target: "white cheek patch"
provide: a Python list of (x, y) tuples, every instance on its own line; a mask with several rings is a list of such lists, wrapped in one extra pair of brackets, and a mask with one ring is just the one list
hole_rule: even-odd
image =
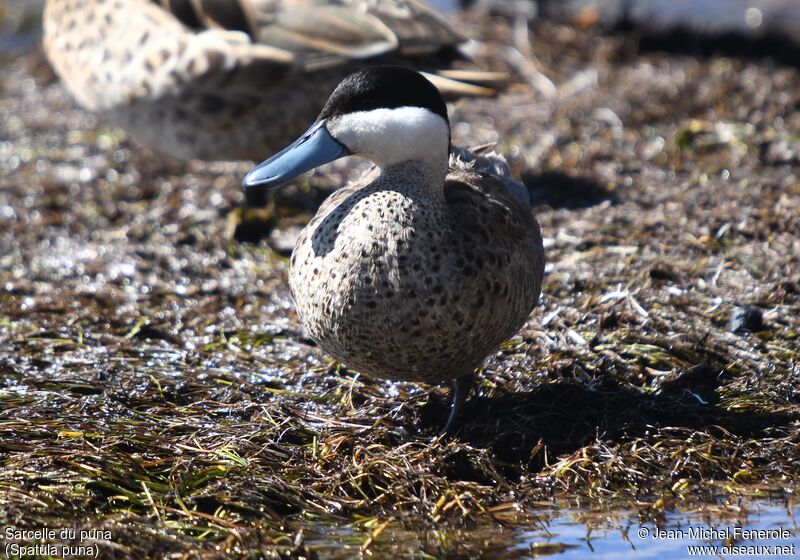
[(353, 154), (369, 158), (380, 167), (407, 160), (441, 160), (447, 157), (449, 145), (449, 125), (441, 116), (423, 108), (410, 106), (391, 109), (378, 109), (347, 114), (331, 119), (327, 126), (334, 138), (348, 147)]

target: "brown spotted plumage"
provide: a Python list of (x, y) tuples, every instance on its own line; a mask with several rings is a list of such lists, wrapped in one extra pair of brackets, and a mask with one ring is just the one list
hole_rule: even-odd
[(299, 317), (310, 336), (328, 353), (357, 371), (376, 377), (438, 384), (471, 374), (484, 359), (524, 325), (539, 296), (544, 261), (538, 225), (530, 212), (497, 178), (477, 173), (454, 158), (444, 183), (431, 185), (412, 161), (396, 165), (379, 174), (376, 170), (331, 196), (300, 235), (291, 261), (290, 284)]

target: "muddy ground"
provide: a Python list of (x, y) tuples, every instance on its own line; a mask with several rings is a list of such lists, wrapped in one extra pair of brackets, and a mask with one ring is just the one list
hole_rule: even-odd
[(620, 507), (654, 521), (672, 508), (735, 509), (743, 496), (791, 497), (800, 475), (800, 70), (762, 57), (696, 56), (642, 48), (635, 32), (605, 34), (540, 21), (515, 33), (504, 19), (481, 14), (466, 17), (465, 30), (489, 39), (479, 59), (494, 69), (513, 69), (517, 83), (496, 99), (458, 101), (451, 108), (456, 143), (495, 142), (529, 186), (546, 241), (548, 265), (542, 300), (525, 328), (487, 361), (454, 437), (437, 438), (449, 402), (446, 388), (370, 381), (333, 362), (302, 335), (289, 297), (284, 235), (306, 219), (338, 178), (317, 173), (242, 225), (240, 182), (247, 164), (174, 163), (159, 157), (75, 106), (36, 49), (4, 52), (1, 59), (0, 119), (0, 525), (30, 528), (73, 526), (111, 530), (112, 539), (98, 543), (104, 557), (293, 557), (418, 554), (459, 558), (493, 549), (492, 557), (529, 557), (532, 550), (507, 549), (507, 531), (542, 518), (543, 506), (579, 504), (588, 512)]

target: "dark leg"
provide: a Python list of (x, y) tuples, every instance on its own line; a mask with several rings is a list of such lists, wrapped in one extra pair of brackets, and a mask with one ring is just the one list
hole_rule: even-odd
[(450, 413), (447, 421), (440, 434), (450, 434), (453, 427), (454, 421), (458, 415), (467, 396), (473, 385), (473, 374), (469, 374), (455, 379), (453, 391), (453, 398)]

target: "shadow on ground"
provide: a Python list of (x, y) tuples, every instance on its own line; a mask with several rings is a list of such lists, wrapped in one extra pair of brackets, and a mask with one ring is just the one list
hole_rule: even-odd
[(524, 173), (522, 177), (524, 183), (530, 194), (532, 206), (546, 205), (552, 208), (577, 209), (591, 207), (607, 201), (615, 203), (617, 199), (612, 190), (587, 177), (576, 177), (560, 172), (549, 171), (540, 174), (530, 173)]
[[(733, 412), (715, 404), (719, 399), (714, 389), (722, 383), (721, 377), (716, 379), (716, 385), (710, 385), (710, 368), (696, 366), (683, 373), (695, 381), (690, 391), (679, 378), (663, 385), (657, 392), (650, 393), (636, 388), (606, 383), (590, 386), (570, 380), (558, 381), (542, 385), (533, 390), (518, 392), (503, 392), (491, 397), (477, 395), (467, 402), (454, 438), (477, 448), (490, 450), (497, 460), (496, 466), (505, 464), (502, 475), (514, 480), (523, 472), (539, 472), (557, 457), (568, 457), (601, 439), (608, 445), (620, 444), (659, 433), (676, 431), (680, 433), (707, 432), (722, 440), (744, 440), (768, 438), (771, 431), (789, 427), (799, 419), (796, 414), (777, 412)], [(491, 474), (455, 457), (450, 461), (453, 479), (491, 484)], [(433, 398), (422, 412), (423, 425), (434, 430), (445, 421), (448, 403)]]
[[(703, 35), (684, 28), (679, 28), (669, 31), (642, 35), (638, 48), (642, 52), (662, 52), (708, 58), (715, 56), (737, 57), (747, 60), (771, 59), (784, 66), (796, 67), (800, 66), (800, 47), (786, 35), (780, 33), (749, 36), (734, 32), (712, 35)], [(620, 32), (629, 30), (626, 26)]]

